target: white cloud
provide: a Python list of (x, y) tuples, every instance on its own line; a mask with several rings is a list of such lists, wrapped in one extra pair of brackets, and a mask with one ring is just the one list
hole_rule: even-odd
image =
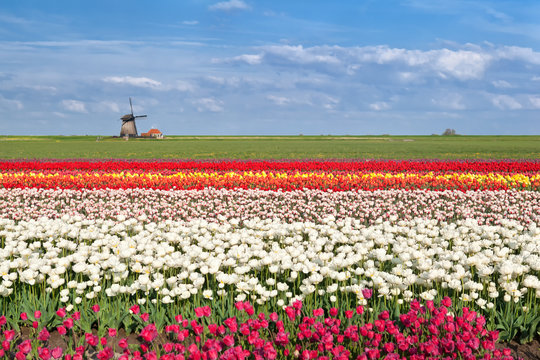
[(244, 54), (242, 55), (237, 56), (230, 58), (220, 59), (216, 58), (212, 59), (212, 63), (226, 63), (241, 62), (246, 63), (250, 65), (256, 65), (261, 63), (262, 61), (262, 54)]
[(389, 64), (404, 65), (408, 68), (402, 70), (401, 74), (407, 75), (411, 71), (407, 69), (419, 69), (423, 71), (428, 70), (433, 74), (443, 78), (452, 77), (461, 80), (475, 79), (481, 77), (492, 58), (490, 54), (483, 52), (468, 50), (450, 50), (446, 48), (426, 51), (390, 48), (387, 46), (368, 46), (366, 47), (349, 48), (348, 52), (359, 60), (368, 63), (372, 63), (382, 65)]
[(529, 102), (531, 103), (532, 107), (536, 109), (540, 109), (540, 96), (529, 96)]
[(289, 98), (281, 96), (269, 95), (267, 97), (268, 101), (269, 100), (276, 104), (276, 105), (283, 106), (290, 104), (291, 100)]
[(534, 76), (530, 79), (533, 81), (540, 81), (540, 76)]
[(491, 59), (490, 54), (462, 50), (454, 51), (446, 49), (434, 50), (434, 55), (435, 59), (432, 65), (435, 70), (439, 70), (445, 75), (449, 75), (461, 80), (476, 79), (481, 77)]
[(507, 95), (496, 95), (498, 96), (494, 96), (491, 100), (493, 104), (494, 105), (498, 108), (504, 110), (517, 110), (522, 108), (523, 106), (516, 100), (512, 97)]
[(325, 109), (330, 110), (334, 110), (339, 103), (340, 103), (340, 99), (335, 98), (330, 96), (324, 96), (323, 103), (322, 105)]
[(214, 90), (216, 85), (223, 87), (227, 87), (233, 89), (242, 90), (247, 91), (247, 89), (260, 89), (264, 87), (270, 87), (274, 88), (277, 86), (275, 80), (270, 78), (264, 78), (257, 76), (231, 76), (228, 74), (223, 74), (227, 76), (204, 76), (201, 78), (202, 86), (206, 86), (210, 85)]
[(202, 112), (208, 111), (213, 112), (220, 112), (224, 111), (223, 105), (223, 101), (217, 99), (211, 98), (199, 98), (201, 99), (196, 99), (191, 102), (197, 107), (197, 111)]
[[(446, 79), (456, 79), (462, 81), (477, 80), (481, 79), (492, 64), (497, 63), (503, 66), (513, 62), (523, 62), (534, 65), (540, 65), (540, 53), (528, 48), (512, 46), (487, 46), (483, 47), (470, 44), (462, 45), (462, 49), (450, 49), (446, 48), (427, 50), (392, 48), (385, 45), (357, 47), (327, 46), (329, 45), (306, 47), (299, 45), (295, 46), (283, 44), (258, 47), (258, 53), (240, 55), (223, 59), (214, 59), (213, 63), (245, 63), (251, 65), (267, 64), (272, 66), (285, 67), (300, 67), (304, 70), (307, 65), (313, 70), (325, 73), (338, 73), (351, 76), (360, 76), (384, 67), (385, 74), (406, 82), (431, 77)], [(491, 85), (501, 88), (507, 88), (512, 85), (506, 80), (496, 80)]]
[(444, 78), (455, 78), (461, 80), (477, 79), (482, 77), (487, 67), (494, 60), (494, 55), (480, 49), (470, 49), (450, 50), (446, 48), (426, 51), (391, 48), (385, 45), (377, 46), (353, 47), (329, 46), (317, 46), (309, 47), (284, 45), (261, 46), (262, 53), (254, 54), (245, 54), (221, 60), (217, 60), (213, 62), (242, 62), (252, 65), (257, 65), (264, 62), (269, 64), (282, 66), (287, 65), (324, 65), (327, 70), (343, 72), (353, 76), (363, 64), (379, 66), (388, 65), (396, 66), (404, 80), (413, 73), (411, 70), (419, 71)]
[(204, 79), (212, 83), (214, 83), (220, 85), (224, 85), (228, 82), (227, 81), (224, 77), (222, 77), (210, 75), (209, 76), (205, 76)]
[(177, 90), (184, 92), (193, 92), (195, 89), (194, 85), (189, 82), (181, 80), (178, 80), (174, 88)]
[(98, 105), (98, 110), (100, 110), (104, 112), (111, 112), (118, 113), (120, 112), (120, 108), (118, 104), (116, 102), (108, 101), (101, 101)]
[(120, 84), (125, 84), (140, 87), (157, 89), (161, 87), (161, 82), (145, 77), (136, 77), (126, 76), (122, 77), (118, 76), (114, 76), (110, 77), (107, 77), (102, 80), (109, 83)]
[(334, 109), (337, 104), (339, 104), (340, 100), (336, 98), (329, 96), (325, 94), (317, 93), (307, 94), (303, 93), (301, 94), (297, 94), (297, 96), (287, 96), (269, 95), (265, 97), (275, 104), (279, 106), (298, 105), (302, 105), (322, 107), (328, 110)]
[(182, 21), (182, 24), (187, 25), (195, 25), (199, 24), (199, 21), (195, 20), (192, 20), (188, 21)]
[(369, 108), (372, 110), (377, 111), (381, 111), (386, 110), (390, 108), (390, 105), (386, 102), (382, 102), (376, 102), (369, 105)]
[(295, 63), (301, 64), (318, 63), (323, 63), (333, 65), (338, 65), (341, 63), (337, 56), (331, 53), (331, 48), (327, 49), (327, 47), (318, 47), (305, 48), (301, 45), (296, 46), (284, 45), (268, 46), (264, 48), (266, 57), (271, 57), (273, 56), (283, 58)]
[(464, 110), (467, 108), (463, 103), (463, 97), (461, 94), (453, 93), (445, 94), (439, 97), (431, 99), (432, 104), (442, 109), (459, 110)]
[(497, 88), (505, 89), (506, 88), (512, 88), (513, 86), (508, 82), (504, 80), (494, 80), (496, 81), (492, 81), (492, 85)]
[(209, 10), (216, 11), (221, 11), (242, 10), (246, 10), (250, 8), (248, 4), (241, 0), (231, 0), (227, 1), (219, 2), (210, 6), (209, 5)]
[(400, 72), (398, 73), (398, 77), (401, 81), (406, 82), (410, 82), (414, 81), (418, 78), (418, 74), (408, 71), (403, 71), (405, 72)]
[(234, 58), (232, 59), (238, 61), (243, 61), (251, 65), (260, 64), (262, 60), (262, 59), (261, 55), (241, 55)]
[(515, 46), (504, 46), (497, 49), (496, 54), (500, 59), (514, 60), (518, 60), (537, 65), (540, 65), (540, 52), (537, 52), (530, 48), (521, 47)]
[(492, 8), (486, 8), (486, 13), (490, 15), (496, 19), (500, 20), (504, 22), (508, 22), (512, 21), (512, 17), (507, 14), (500, 11), (498, 11)]
[(77, 100), (66, 99), (68, 100), (62, 100), (61, 104), (66, 110), (74, 112), (85, 113), (87, 112), (85, 104), (85, 103), (82, 102)]

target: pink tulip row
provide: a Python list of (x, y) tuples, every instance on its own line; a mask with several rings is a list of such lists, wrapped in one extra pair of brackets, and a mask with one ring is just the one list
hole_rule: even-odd
[[(370, 320), (362, 305), (350, 310), (334, 308), (325, 309), (319, 308), (307, 310), (302, 302), (297, 301), (284, 309), (284, 315), (257, 313), (249, 302), (236, 302), (237, 315), (215, 323), (210, 305), (195, 308), (195, 317), (191, 319), (178, 315), (174, 316), (175, 322), (158, 329), (148, 313), (143, 313), (138, 305), (131, 306), (130, 312), (141, 324), (136, 342), (119, 336), (117, 329), (108, 328), (99, 336), (94, 333), (78, 333), (76, 324), (82, 320), (79, 312), (67, 313), (63, 307), (55, 313), (62, 325), (56, 326), (56, 331), (69, 343), (79, 335), (83, 341), (82, 345), (72, 348), (50, 347), (51, 330), (40, 326), (41, 311), (35, 311), (33, 315), (21, 314), (22, 321), (32, 321), (33, 333), (25, 339), (8, 326), (5, 316), (0, 316), (0, 357), (22, 360), (29, 358), (47, 360), (53, 359), (78, 360), (88, 358), (89, 354), (96, 354), (99, 360), (117, 359), (156, 360), (207, 360), (276, 359), (291, 358), (303, 360), (314, 359), (323, 360), (334, 359), (343, 360), (348, 359), (367, 360), (383, 358), (391, 360), (464, 359), (506, 360), (513, 359), (510, 349), (497, 349), (498, 332), (486, 330), (486, 318), (467, 308), (461, 309), (459, 316), (451, 314), (453, 310), (450, 298), (444, 298), (438, 308), (432, 300), (423, 305), (415, 299), (405, 313), (394, 315), (394, 320), (386, 309)], [(94, 304), (92, 311), (95, 317), (99, 318), (100, 307)], [(366, 298), (371, 296), (370, 290), (366, 290)]]
[(66, 215), (71, 217), (79, 216), (83, 219), (113, 219), (147, 216), (148, 221), (157, 222), (170, 219), (187, 221), (200, 218), (215, 222), (218, 218), (229, 219), (276, 218), (285, 222), (302, 221), (321, 222), (325, 217), (333, 216), (337, 219), (351, 217), (369, 224), (380, 218), (410, 219), (417, 217), (447, 221), (465, 218), (475, 218), (481, 224), (498, 224), (503, 220), (514, 220), (523, 224), (540, 223), (540, 193), (529, 191), (468, 191), (392, 190), (335, 192), (318, 190), (297, 190), (288, 192), (238, 189), (232, 190), (222, 189), (184, 190), (123, 189), (75, 190), (25, 188), (21, 189), (0, 189), (0, 218), (27, 220), (41, 217), (56, 218)]

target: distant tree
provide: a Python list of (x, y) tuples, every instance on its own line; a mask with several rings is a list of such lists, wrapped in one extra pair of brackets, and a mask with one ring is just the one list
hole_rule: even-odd
[(456, 133), (455, 129), (453, 129), (447, 128), (443, 133), (442, 135), (445, 136), (451, 136), (456, 135)]

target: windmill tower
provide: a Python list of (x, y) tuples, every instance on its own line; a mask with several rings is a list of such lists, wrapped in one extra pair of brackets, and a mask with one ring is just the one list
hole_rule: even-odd
[(148, 116), (146, 115), (141, 115), (135, 116), (134, 117), (131, 96), (129, 99), (131, 111), (131, 114), (127, 114), (121, 117), (122, 123), (120, 135), (120, 137), (137, 137), (138, 135), (136, 126), (135, 121), (136, 118), (144, 118)]

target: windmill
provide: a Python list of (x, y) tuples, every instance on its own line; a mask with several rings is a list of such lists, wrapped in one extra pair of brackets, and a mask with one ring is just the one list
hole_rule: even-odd
[(131, 114), (127, 114), (121, 117), (122, 123), (120, 135), (122, 137), (126, 136), (129, 137), (137, 137), (138, 135), (136, 126), (135, 121), (136, 118), (144, 118), (148, 116), (146, 115), (141, 115), (135, 116), (134, 117), (131, 96), (129, 99), (131, 111)]

